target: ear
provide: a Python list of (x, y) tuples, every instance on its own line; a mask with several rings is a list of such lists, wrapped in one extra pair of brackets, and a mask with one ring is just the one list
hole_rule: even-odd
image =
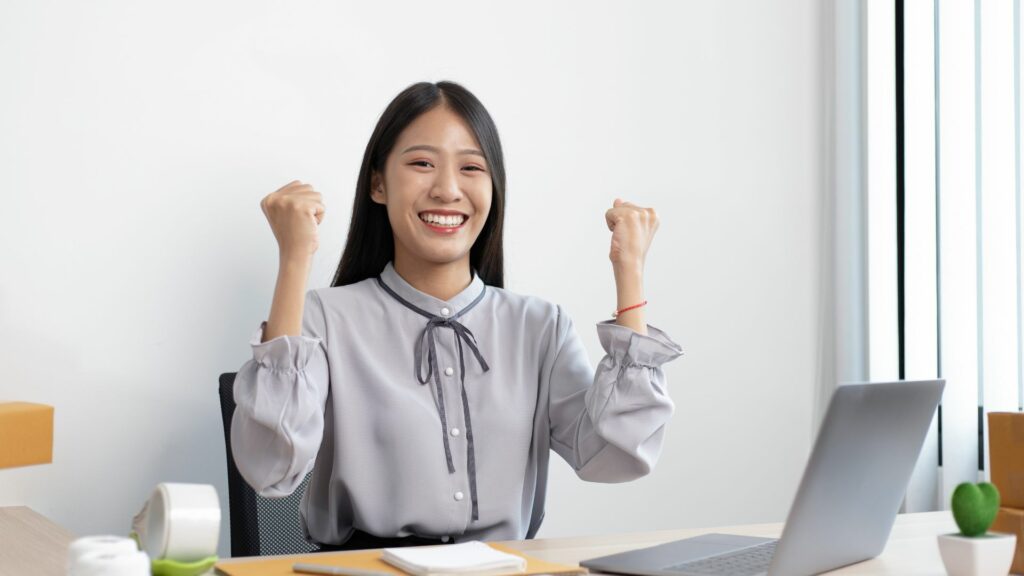
[(370, 196), (373, 201), (380, 204), (386, 204), (386, 194), (383, 182), (383, 178), (379, 172), (374, 172), (371, 177)]

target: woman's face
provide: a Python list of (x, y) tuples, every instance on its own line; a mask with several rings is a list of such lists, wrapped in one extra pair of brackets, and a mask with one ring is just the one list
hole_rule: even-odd
[(466, 122), (442, 104), (425, 113), (412, 122), (399, 136), (394, 147), (386, 160), (383, 174), (375, 174), (371, 186), (371, 199), (386, 206), (395, 239), (396, 259), (407, 259), (413, 262), (440, 264), (455, 262), (464, 259), (468, 262), (470, 249), (481, 231), (489, 213), (492, 197), (491, 176), (480, 146)]

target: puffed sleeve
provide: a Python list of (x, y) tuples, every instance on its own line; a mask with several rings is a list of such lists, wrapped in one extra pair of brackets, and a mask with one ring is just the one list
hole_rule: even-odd
[(598, 336), (606, 353), (595, 371), (570, 318), (559, 305), (554, 336), (550, 344), (548, 368), (549, 412), (552, 448), (572, 466), (581, 479), (599, 482), (624, 482), (644, 476), (652, 470), (660, 454), (666, 425), (675, 407), (666, 392), (666, 381), (661, 365), (682, 355), (680, 347), (658, 328), (647, 325), (648, 336), (610, 321), (597, 323)]
[(261, 344), (265, 321), (250, 341), (253, 357), (240, 368), (234, 383), (234, 397), (236, 404), (231, 426), (231, 447), (240, 475), (263, 497), (283, 497), (292, 493), (312, 468), (323, 436), (325, 405), (329, 387), (329, 376), (324, 342), (325, 324), (322, 303), (315, 291), (309, 291), (304, 300), (302, 336), (280, 336)]

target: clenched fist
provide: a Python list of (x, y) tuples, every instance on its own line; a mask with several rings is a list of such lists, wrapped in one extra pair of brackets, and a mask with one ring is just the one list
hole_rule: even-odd
[(309, 258), (318, 248), (318, 226), (322, 220), (325, 212), (321, 194), (315, 191), (312, 186), (296, 180), (291, 182), (262, 199), (260, 205), (275, 235), (282, 258), (289, 259)]
[(654, 209), (641, 207), (615, 198), (613, 208), (606, 212), (606, 224), (612, 232), (611, 246), (609, 257), (615, 269), (642, 271), (648, 249), (659, 224), (658, 217)]

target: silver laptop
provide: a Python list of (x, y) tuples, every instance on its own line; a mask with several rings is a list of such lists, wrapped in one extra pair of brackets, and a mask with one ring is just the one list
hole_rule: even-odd
[(592, 571), (640, 575), (797, 576), (816, 574), (875, 557), (884, 549), (944, 387), (944, 380), (841, 385), (833, 395), (780, 538), (774, 539), (722, 534), (710, 534), (580, 562)]

